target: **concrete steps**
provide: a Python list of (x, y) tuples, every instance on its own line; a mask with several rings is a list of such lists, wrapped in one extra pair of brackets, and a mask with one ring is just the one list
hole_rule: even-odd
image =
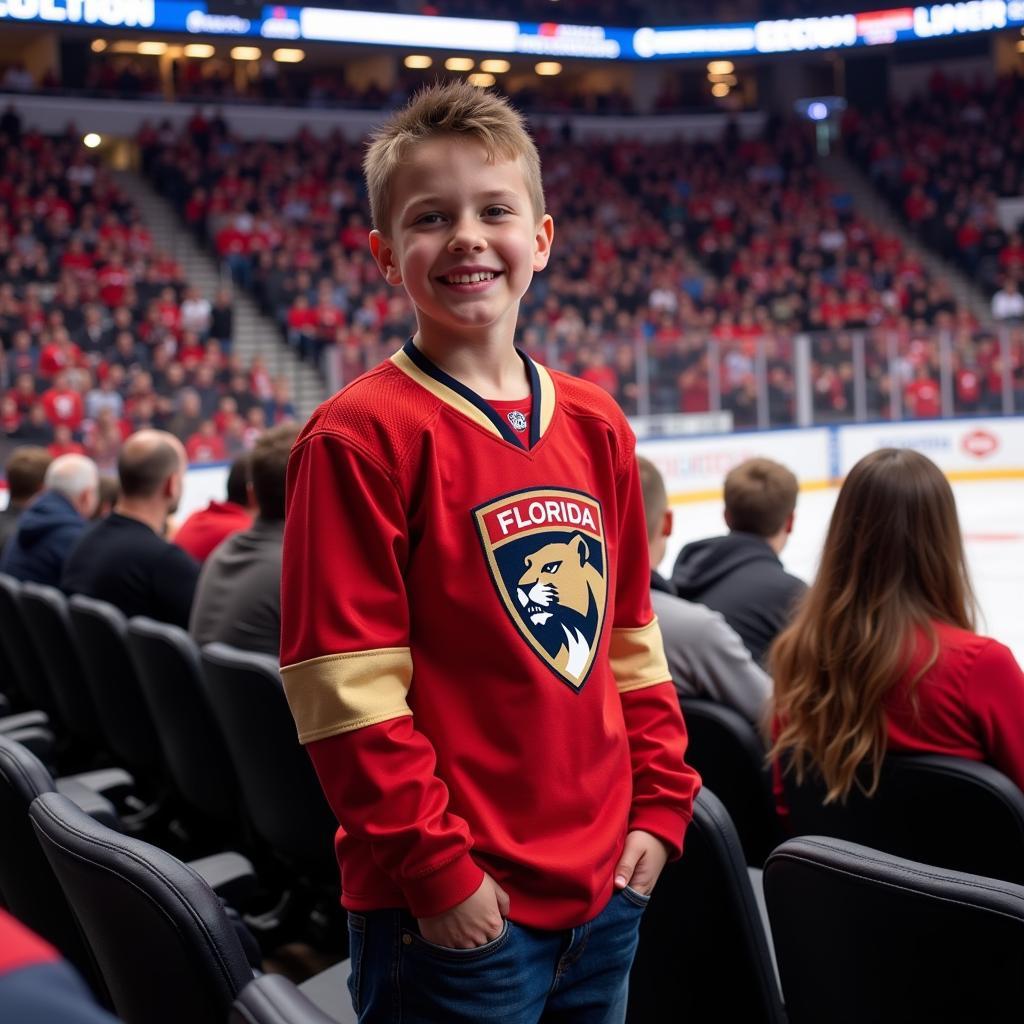
[[(176, 211), (139, 175), (130, 171), (116, 171), (115, 176), (120, 188), (137, 206), (144, 222), (152, 234), (156, 246), (170, 253), (181, 266), (190, 285), (196, 286), (211, 302), (219, 288), (233, 286), (230, 277), (214, 256), (200, 247), (183, 224)], [(286, 377), (290, 380), (293, 398), (300, 420), (304, 420), (326, 396), (326, 385), (318, 372), (298, 359), (285, 343), (275, 323), (263, 315), (252, 298), (239, 288), (234, 288), (234, 348), (248, 363), (256, 354), (263, 357), (272, 375)]]

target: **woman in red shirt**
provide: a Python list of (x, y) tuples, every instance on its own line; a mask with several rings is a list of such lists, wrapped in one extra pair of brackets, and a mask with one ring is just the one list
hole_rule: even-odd
[(843, 484), (831, 520), (816, 581), (805, 596), (790, 626), (777, 638), (769, 657), (775, 685), (775, 741), (771, 754), (776, 767), (776, 789), (782, 812), (780, 764), (786, 763), (800, 782), (809, 771), (821, 774), (829, 802), (842, 801), (856, 783), (858, 768), (868, 767), (868, 796), (877, 788), (882, 761), (888, 752), (955, 756), (990, 763), (1024, 789), (1024, 676), (1008, 647), (974, 632), (975, 609), (952, 490), (937, 466), (913, 450), (881, 449), (858, 461)]

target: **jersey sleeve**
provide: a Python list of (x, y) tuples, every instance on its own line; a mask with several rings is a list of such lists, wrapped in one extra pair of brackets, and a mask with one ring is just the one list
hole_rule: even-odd
[(965, 687), (965, 699), (979, 731), (983, 747), (987, 755), (986, 760), (1010, 778), (1019, 788), (1024, 789), (1024, 674), (1009, 649), (1002, 644), (992, 640), (979, 653)]
[(629, 824), (630, 830), (642, 830), (659, 837), (677, 857), (682, 851), (683, 835), (692, 815), (693, 803), (700, 785), (699, 775), (685, 763), (687, 737), (676, 690), (671, 680), (658, 624), (651, 606), (647, 533), (637, 462), (631, 445), (618, 483), (619, 539), (615, 607), (610, 648), (611, 665), (621, 700), (628, 735), (633, 779), (633, 799)]
[(407, 698), (414, 679), (409, 640), (409, 610), (403, 575), (408, 552), (406, 517), (399, 490), (381, 463), (340, 436), (316, 432), (299, 442), (289, 462), (282, 574), (281, 664), (286, 693), (302, 741), (307, 747), (328, 800), (346, 834), (370, 845), (375, 860), (401, 889), (415, 917), (433, 916), (458, 904), (474, 892), (484, 877), (470, 856), (471, 841), (467, 822), (448, 811), (448, 790), (435, 773), (436, 758), (429, 740), (415, 728)]

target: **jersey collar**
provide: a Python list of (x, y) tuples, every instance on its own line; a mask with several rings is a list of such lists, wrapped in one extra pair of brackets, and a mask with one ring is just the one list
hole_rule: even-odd
[(554, 384), (548, 371), (517, 348), (517, 353), (524, 363), (529, 377), (532, 401), (528, 447), (488, 402), (436, 365), (416, 347), (411, 338), (401, 350), (391, 357), (391, 361), (402, 371), (446, 404), (493, 434), (518, 448), (529, 450), (544, 436), (552, 419), (555, 403)]

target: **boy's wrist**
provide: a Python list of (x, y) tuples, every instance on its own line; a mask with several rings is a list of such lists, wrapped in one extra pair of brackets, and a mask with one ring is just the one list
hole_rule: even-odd
[(670, 861), (678, 858), (682, 852), (685, 832), (691, 820), (689, 816), (669, 808), (659, 807), (634, 808), (629, 820), (628, 832), (639, 831), (647, 832), (659, 840), (665, 847)]
[(400, 884), (411, 914), (417, 918), (433, 917), (446, 912), (466, 900), (478, 890), (484, 878), (484, 872), (475, 862), (467, 851), (435, 871), (421, 877), (402, 879)]

